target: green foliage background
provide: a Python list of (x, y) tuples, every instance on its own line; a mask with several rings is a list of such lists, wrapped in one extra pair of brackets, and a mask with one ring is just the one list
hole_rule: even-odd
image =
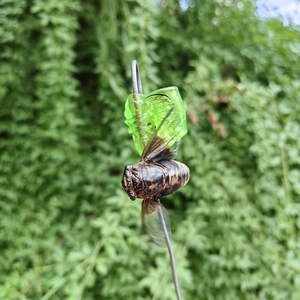
[(192, 175), (188, 185), (162, 201), (170, 213), (178, 275), (183, 299), (228, 300), (269, 299), (300, 300), (300, 91), (300, 33), (294, 28), (285, 28), (278, 20), (260, 21), (255, 15), (255, 6), (251, 0), (194, 0), (186, 12), (181, 12), (178, 0), (157, 1), (93, 0), (1, 0), (0, 5), (0, 248), (0, 299), (175, 299), (167, 252), (148, 240), (141, 227), (139, 199), (132, 203), (122, 189), (121, 181), (124, 165), (136, 163), (139, 159), (124, 121), (123, 113), (125, 100), (131, 89), (130, 65), (133, 59), (138, 60), (145, 94), (158, 88), (174, 85), (179, 87), (189, 116), (189, 134), (182, 139), (178, 160), (189, 166)]

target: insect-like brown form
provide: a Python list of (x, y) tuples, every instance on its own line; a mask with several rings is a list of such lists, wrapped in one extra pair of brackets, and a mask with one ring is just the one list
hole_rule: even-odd
[(162, 211), (169, 235), (171, 235), (169, 221), (167, 212), (161, 205), (159, 200), (163, 197), (171, 194), (185, 185), (189, 181), (190, 173), (188, 167), (182, 163), (171, 159), (177, 154), (177, 150), (179, 146), (179, 142), (175, 142), (172, 146), (167, 145), (173, 140), (168, 140), (158, 136), (163, 134), (164, 130), (167, 126), (166, 121), (174, 109), (173, 107), (164, 118), (159, 126), (152, 136), (144, 150), (140, 162), (134, 165), (126, 165), (123, 176), (122, 185), (132, 201), (138, 198), (143, 198), (142, 207), (142, 217), (143, 223), (149, 235), (154, 241), (163, 246), (165, 245), (163, 235), (161, 231), (157, 214), (157, 209), (159, 206)]

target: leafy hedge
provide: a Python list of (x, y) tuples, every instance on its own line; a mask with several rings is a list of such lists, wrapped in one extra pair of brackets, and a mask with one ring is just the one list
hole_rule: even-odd
[(255, 15), (255, 6), (251, 0), (192, 0), (187, 11), (181, 12), (178, 1), (72, 0), (5, 0), (0, 3), (0, 133), (1, 137), (0, 148), (0, 299), (174, 299), (175, 295), (166, 251), (149, 241), (141, 228), (140, 201), (131, 202), (120, 185), (124, 165), (136, 163), (139, 159), (124, 123), (123, 111), (125, 99), (131, 91), (130, 65), (133, 58), (139, 62), (145, 94), (158, 88), (173, 85), (178, 86), (184, 99), (189, 120), (189, 134), (182, 139), (178, 160), (188, 165), (191, 171), (191, 179), (186, 187), (163, 200), (170, 213), (178, 275), (183, 299), (231, 300), (252, 299), (298, 300), (300, 296), (300, 91), (300, 34), (295, 27), (286, 28), (277, 20), (260, 20)]

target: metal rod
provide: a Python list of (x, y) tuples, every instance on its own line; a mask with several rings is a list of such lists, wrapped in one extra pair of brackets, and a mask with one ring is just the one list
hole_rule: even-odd
[[(170, 258), (170, 263), (172, 271), (173, 279), (174, 284), (177, 297), (178, 300), (181, 300), (181, 298), (178, 281), (177, 278), (175, 266), (175, 261), (173, 252), (172, 247), (170, 240), (164, 220), (162, 212), (160, 206), (158, 206), (158, 214), (161, 226), (167, 246)], [(137, 94), (142, 94), (142, 87), (139, 69), (138, 64), (136, 60), (133, 60), (132, 63), (131, 67), (132, 77), (133, 93), (134, 95), (136, 100), (139, 98)], [(135, 101), (135, 107), (137, 114), (137, 120), (138, 124), (142, 124), (141, 116), (141, 104), (140, 106), (138, 102), (139, 101)], [(138, 126), (139, 134), (141, 137), (145, 136), (145, 132), (142, 131), (143, 126)], [(147, 146), (143, 144), (143, 147)]]
[(170, 262), (173, 278), (173, 280), (177, 297), (178, 300), (181, 300), (181, 296), (178, 282), (175, 265), (175, 260), (172, 248), (170, 239), (169, 238), (166, 226), (164, 220), (161, 208), (162, 207), (158, 206), (158, 214), (162, 229), (166, 242), (169, 253), (170, 258)]
[(133, 94), (142, 94), (142, 88), (140, 74), (138, 64), (136, 60), (133, 60), (132, 63), (131, 67), (132, 79), (133, 90)]
[(142, 146), (143, 150), (146, 146), (145, 141), (147, 140), (147, 136), (144, 130), (142, 129), (144, 128), (142, 116), (142, 104), (143, 104), (140, 100), (140, 96), (142, 93), (142, 87), (139, 69), (138, 64), (136, 60), (133, 60), (132, 63), (131, 68), (132, 80), (133, 92), (134, 104), (136, 112), (138, 128)]

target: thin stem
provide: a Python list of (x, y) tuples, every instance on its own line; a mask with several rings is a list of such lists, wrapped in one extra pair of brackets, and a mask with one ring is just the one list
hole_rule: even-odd
[(90, 262), (85, 276), (79, 293), (76, 299), (79, 300), (81, 300), (87, 284), (90, 277), (94, 268), (98, 254), (104, 244), (105, 239), (110, 235), (113, 233), (119, 222), (120, 218), (118, 218), (114, 223), (111, 228), (111, 229), (97, 244), (92, 254), (89, 259), (90, 259)]
[[(111, 235), (115, 229), (117, 227), (120, 220), (120, 216), (114, 223), (111, 228), (111, 229), (107, 234), (103, 236), (99, 242), (97, 244), (94, 250), (90, 256), (76, 266), (75, 267), (74, 269), (85, 266), (87, 263), (88, 265), (88, 269), (84, 278), (83, 285), (82, 285), (79, 293), (77, 299), (81, 300), (86, 286), (89, 278), (93, 270), (98, 254), (102, 247), (107, 237)], [(63, 277), (60, 282), (59, 282), (40, 299), (42, 300), (47, 300), (51, 298), (69, 279), (72, 273), (70, 271), (70, 273)]]
[[(287, 202), (288, 205), (291, 205), (293, 202), (292, 195), (292, 191), (289, 179), (288, 173), (289, 173), (286, 155), (285, 149), (282, 147), (280, 148), (282, 167), (283, 171), (283, 175), (285, 190)], [(292, 235), (295, 239), (295, 233), (293, 221), (290, 215), (288, 215), (288, 219), (289, 225), (291, 232)]]
[(171, 244), (168, 234), (166, 226), (164, 220), (162, 212), (160, 206), (158, 208), (158, 214), (162, 229), (166, 242), (170, 258), (170, 262), (173, 278), (175, 289), (177, 297), (178, 300), (181, 300), (181, 298), (178, 281), (175, 266), (175, 260)]
[[(294, 204), (293, 203), (292, 189), (291, 186), (289, 179), (289, 170), (286, 152), (285, 146), (283, 145), (280, 146), (278, 143), (277, 147), (278, 147), (280, 151), (282, 167), (284, 184), (286, 197), (287, 202), (283, 204), (286, 206)], [(287, 214), (290, 230), (293, 238), (295, 239), (295, 232), (293, 218), (289, 213)], [(277, 106), (274, 106), (274, 110), (276, 115), (279, 120), (282, 120), (281, 115), (279, 111)], [(278, 141), (279, 140), (280, 142), (280, 133), (285, 129), (281, 126), (277, 126)]]
[(61, 281), (56, 284), (52, 289), (48, 291), (48, 293), (44, 295), (41, 299), (42, 300), (48, 300), (50, 298), (68, 281), (70, 274), (67, 276), (63, 277)]
[[(69, 279), (69, 278), (72, 273), (71, 272), (65, 276), (51, 289), (40, 299), (42, 300), (47, 300), (53, 296)], [(91, 258), (89, 257), (83, 261), (76, 266), (75, 267), (74, 269), (85, 266), (85, 265), (88, 261)]]
[(289, 203), (292, 203), (292, 192), (291, 187), (288, 176), (289, 171), (288, 169), (288, 165), (286, 159), (286, 153), (284, 148), (282, 146), (280, 149), (281, 157), (284, 179), (285, 186), (286, 198), (287, 198)]

